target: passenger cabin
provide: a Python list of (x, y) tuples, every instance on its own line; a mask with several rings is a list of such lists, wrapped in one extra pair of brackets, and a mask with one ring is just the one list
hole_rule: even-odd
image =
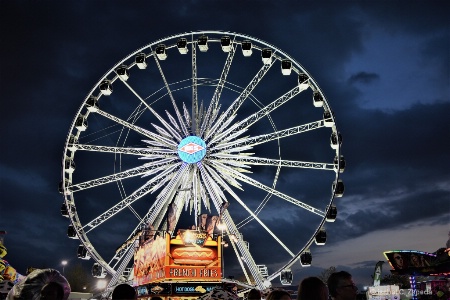
[(186, 54), (188, 53), (187, 40), (186, 38), (179, 38), (177, 42), (177, 48), (181, 55), (182, 54)]
[(344, 185), (341, 179), (340, 178), (337, 182), (333, 182), (332, 189), (332, 193), (334, 190), (335, 196), (336, 197), (342, 197), (344, 193), (345, 189)]
[(338, 149), (338, 147), (340, 147), (342, 143), (342, 137), (340, 133), (334, 132), (331, 134), (330, 141), (330, 145), (332, 149)]
[(271, 64), (272, 62), (272, 49), (268, 48), (264, 48), (261, 53), (262, 57), (262, 60), (264, 64)]
[(231, 51), (231, 40), (229, 36), (223, 36), (221, 39), (221, 47), (224, 52), (226, 52), (226, 53)]
[(93, 267), (91, 272), (93, 277), (102, 279), (106, 277), (107, 273), (106, 272), (103, 268), (99, 263), (94, 263)]
[(95, 112), (99, 109), (98, 102), (97, 98), (93, 96), (91, 96), (87, 99), (86, 103), (86, 107), (89, 112)]
[(325, 110), (323, 114), (323, 118), (325, 127), (331, 127), (335, 124), (334, 123), (332, 116), (332, 112), (327, 110)]
[(66, 173), (73, 173), (75, 170), (75, 163), (72, 159), (68, 158), (65, 161), (65, 169)]
[(280, 272), (280, 281), (282, 285), (291, 285), (293, 281), (293, 275), (291, 269), (286, 269)]
[(67, 232), (67, 236), (72, 239), (78, 239), (78, 237), (75, 229), (73, 225), (71, 223), (68, 227)]
[(323, 105), (323, 98), (319, 91), (315, 91), (313, 94), (313, 103), (315, 107), (322, 107)]
[[(67, 218), (69, 217), (69, 213), (67, 207), (65, 203), (62, 203), (61, 207), (60, 211), (61, 209), (61, 214), (63, 217), (67, 217)], [(63, 193), (62, 182), (60, 182), (59, 189), (60, 193)]]
[(311, 266), (312, 260), (312, 255), (310, 251), (308, 250), (304, 252), (300, 255), (300, 263), (302, 267), (307, 267)]
[(206, 52), (208, 49), (208, 37), (205, 35), (203, 35), (198, 38), (197, 43), (200, 51), (202, 52)]
[(326, 217), (326, 221), (329, 222), (335, 222), (337, 215), (337, 209), (335, 205), (332, 205), (328, 211)]
[(338, 169), (340, 173), (343, 173), (345, 169), (346, 163), (345, 159), (343, 155), (340, 155), (340, 157), (335, 156), (334, 161), (335, 168), (336, 172)]
[(159, 44), (156, 48), (155, 52), (158, 59), (161, 60), (165, 60), (167, 58), (166, 47), (164, 44)]
[(116, 73), (122, 81), (127, 81), (129, 77), (129, 71), (126, 65), (120, 65), (115, 71)]
[(85, 117), (86, 116), (80, 115), (77, 119), (75, 123), (75, 127), (80, 131), (85, 131), (87, 129), (88, 125), (88, 123)]
[(283, 75), (290, 75), (292, 70), (292, 64), (291, 60), (287, 59), (283, 59), (281, 62), (281, 70)]
[(298, 81), (299, 85), (306, 84), (308, 84), (307, 80), (310, 78), (304, 73), (300, 73), (298, 76)]
[(145, 53), (138, 53), (135, 57), (135, 62), (139, 69), (145, 69), (147, 68), (146, 55)]
[(315, 239), (315, 244), (318, 245), (325, 245), (327, 236), (326, 235), (326, 231), (323, 229), (322, 229), (316, 234)]
[(68, 140), (68, 145), (67, 149), (73, 152), (77, 150), (78, 149), (74, 146), (78, 143), (78, 139), (75, 135), (71, 134), (70, 133), (69, 142)]
[(251, 41), (246, 40), (241, 43), (241, 46), (244, 57), (248, 57), (252, 55), (252, 45)]
[(84, 260), (89, 260), (91, 257), (87, 250), (83, 245), (79, 245), (77, 252), (77, 257)]
[(100, 91), (103, 95), (108, 96), (112, 94), (113, 89), (112, 84), (110, 80), (104, 80), (99, 86)]

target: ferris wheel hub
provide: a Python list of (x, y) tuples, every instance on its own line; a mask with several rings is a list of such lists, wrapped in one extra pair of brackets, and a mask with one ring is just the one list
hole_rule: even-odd
[(182, 161), (191, 164), (196, 163), (200, 161), (205, 157), (206, 153), (206, 143), (200, 138), (196, 136), (188, 136), (182, 140), (178, 146), (178, 154)]

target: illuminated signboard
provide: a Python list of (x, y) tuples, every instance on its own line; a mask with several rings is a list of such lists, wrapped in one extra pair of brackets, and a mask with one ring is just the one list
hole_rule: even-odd
[(396, 251), (392, 251), (384, 252), (385, 256), (388, 260), (393, 269), (398, 270), (405, 270), (411, 268), (420, 268), (429, 266), (433, 264), (435, 259), (436, 255), (429, 253), (417, 251), (410, 251), (400, 250)]
[(184, 162), (192, 164), (192, 163), (196, 163), (202, 160), (206, 154), (206, 143), (200, 138), (196, 136), (190, 136), (183, 139), (178, 146), (178, 155)]
[(187, 284), (179, 284), (173, 285), (172, 290), (173, 295), (180, 294), (184, 294), (182, 295), (191, 294), (203, 294), (212, 291), (213, 289), (217, 287), (221, 287), (221, 285), (214, 284), (194, 283), (191, 283)]
[(208, 233), (206, 231), (186, 230), (180, 230), (179, 232), (184, 245), (194, 245), (198, 246), (203, 247), (208, 237)]
[(133, 285), (138, 286), (160, 283), (170, 280), (185, 281), (220, 282), (222, 277), (221, 258), (221, 240), (219, 236), (215, 241), (206, 232), (194, 230), (180, 230), (174, 239), (168, 233), (164, 237), (156, 236), (154, 240), (147, 241), (136, 250), (134, 257), (134, 276)]
[(137, 289), (138, 296), (157, 295), (170, 295), (172, 292), (172, 285), (170, 284), (164, 283), (160, 283), (158, 284), (151, 284), (139, 286)]
[(192, 296), (197, 295), (197, 297), (202, 295), (211, 291), (217, 287), (221, 287), (223, 285), (220, 283), (199, 283), (168, 283), (152, 284), (144, 285), (137, 287), (137, 292), (138, 296), (165, 296), (169, 295), (176, 296)]
[(385, 251), (384, 254), (392, 268), (392, 272), (396, 274), (423, 275), (427, 276), (437, 274), (448, 274), (450, 271), (450, 257), (446, 249), (442, 248), (434, 253), (412, 250), (397, 250)]
[(139, 247), (134, 256), (134, 285), (140, 285), (154, 281), (164, 278), (164, 270), (166, 255), (166, 239), (160, 236), (156, 236), (155, 239), (150, 241)]

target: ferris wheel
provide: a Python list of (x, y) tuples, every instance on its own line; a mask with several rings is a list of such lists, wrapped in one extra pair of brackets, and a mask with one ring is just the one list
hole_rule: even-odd
[(137, 50), (115, 64), (90, 90), (75, 115), (66, 139), (62, 161), (62, 180), (59, 188), (64, 197), (61, 213), (70, 218), (68, 237), (79, 240), (78, 258), (94, 260), (93, 275), (99, 277), (112, 276), (110, 285), (129, 279), (134, 249), (133, 245), (142, 227), (151, 224), (156, 231), (173, 233), (167, 221), (167, 214), (170, 209), (176, 226), (183, 229), (198, 225), (200, 214), (218, 215), (216, 233), (222, 235), (224, 246), (224, 275), (242, 276), (242, 281), (264, 289), (277, 277), (287, 284), (292, 281), (292, 270), (311, 265), (313, 248), (326, 242), (325, 223), (335, 221), (337, 213), (334, 198), (343, 196), (344, 186), (340, 177), (346, 163), (340, 152), (342, 139), (329, 103), (316, 82), (304, 68), (285, 52), (266, 42), (243, 34), (218, 31), (199, 31), (179, 34), (160, 39)]

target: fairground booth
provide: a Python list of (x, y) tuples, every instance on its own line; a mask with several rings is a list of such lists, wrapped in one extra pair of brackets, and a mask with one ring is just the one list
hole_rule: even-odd
[(200, 296), (211, 291), (216, 287), (223, 287), (222, 278), (222, 261), (221, 236), (212, 234), (202, 230), (179, 230), (175, 237), (165, 232), (158, 232), (152, 236), (146, 235), (141, 236), (137, 250), (134, 257), (134, 283), (140, 299), (147, 299), (157, 295), (163, 299), (180, 300), (196, 299)]

